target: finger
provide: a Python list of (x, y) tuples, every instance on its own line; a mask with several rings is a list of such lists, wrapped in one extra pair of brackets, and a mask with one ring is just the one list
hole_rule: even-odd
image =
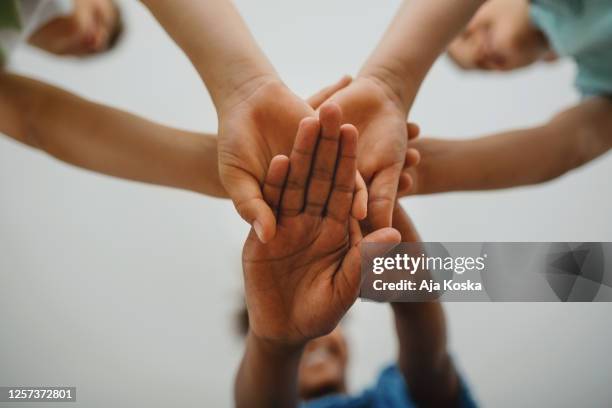
[(392, 214), (397, 194), (398, 185), (401, 172), (403, 167), (403, 163), (397, 163), (375, 174), (371, 181), (369, 189), (368, 210), (368, 215), (371, 225), (374, 230), (391, 226)]
[(393, 216), (393, 227), (401, 234), (401, 238), (403, 242), (420, 242), (421, 240), (419, 235), (411, 219), (402, 206), (398, 203), (396, 203)]
[[(388, 227), (390, 228), (383, 228), (375, 231), (367, 235), (360, 241), (359, 246), (370, 243), (391, 244), (396, 244), (401, 242), (401, 235), (396, 229)], [(373, 254), (376, 255), (376, 253)]]
[(398, 197), (403, 197), (408, 195), (411, 193), (414, 186), (414, 182), (412, 177), (409, 173), (404, 170), (400, 176), (398, 187)]
[(326, 209), (326, 216), (344, 225), (347, 223), (353, 202), (355, 191), (357, 169), (356, 168), (357, 141), (358, 133), (357, 129), (352, 125), (342, 125), (340, 132), (340, 143), (335, 173), (333, 179), (333, 186)]
[(263, 198), (261, 186), (259, 182), (253, 177), (245, 172), (241, 172), (225, 178), (227, 179), (228, 192), (234, 203), (236, 209), (242, 218), (252, 226), (261, 242), (266, 243), (274, 237), (276, 229), (276, 218), (274, 213)]
[(398, 196), (404, 196), (408, 195), (413, 192), (415, 185), (415, 181), (414, 177), (416, 173), (415, 167), (420, 163), (421, 158), (420, 154), (417, 150), (413, 148), (409, 148), (406, 153), (406, 157), (404, 167), (400, 176), (398, 187)]
[(263, 195), (264, 199), (274, 213), (276, 212), (280, 204), (280, 201), (283, 189), (289, 168), (289, 157), (282, 155), (277, 155), (272, 159), (264, 182), (263, 191)]
[(417, 124), (409, 122), (407, 123), (408, 139), (408, 140), (412, 140), (417, 138), (420, 134), (420, 128)]
[[(398, 244), (401, 240), (401, 236), (399, 232), (392, 228), (383, 228), (368, 235), (350, 249), (343, 262), (341, 267), (334, 277), (335, 286), (338, 292), (338, 296), (348, 305), (352, 304), (358, 296), (361, 283), (361, 261), (362, 253), (365, 249), (363, 244), (370, 244), (374, 243), (383, 244)], [(388, 251), (389, 247), (381, 244), (380, 248), (374, 245), (374, 248), (368, 247), (370, 253), (375, 256), (378, 249), (383, 253)]]
[(364, 220), (367, 216), (367, 206), (368, 196), (367, 187), (365, 182), (360, 172), (358, 170), (356, 173), (356, 181), (355, 194), (353, 199), (353, 203), (351, 211), (351, 215), (358, 220)]
[(339, 143), (342, 114), (339, 106), (334, 103), (325, 103), (320, 110), (320, 116), (321, 130), (307, 189), (305, 213), (316, 216), (321, 216), (324, 211), (331, 189), (336, 165)]
[(349, 222), (349, 239), (350, 245), (351, 247), (359, 243), (363, 237), (362, 230), (362, 229), (359, 222), (356, 218), (352, 217), (351, 218)]
[(323, 103), (337, 92), (342, 89), (349, 85), (352, 81), (352, 77), (348, 75), (345, 75), (336, 83), (330, 86), (326, 87), (314, 95), (307, 99), (307, 103), (315, 110), (319, 108)]
[(315, 151), (320, 128), (319, 120), (315, 118), (306, 118), (301, 121), (290, 157), (290, 166), (284, 192), (282, 195), (280, 211), (283, 216), (295, 216), (304, 210), (305, 193), (308, 179)]
[(394, 244), (400, 243), (402, 239), (401, 233), (394, 228), (382, 228), (384, 229), (376, 230), (368, 234), (359, 242), (358, 246), (360, 253), (361, 261), (367, 263), (371, 262), (374, 258), (386, 255), (392, 252)]
[(421, 157), (419, 151), (413, 148), (408, 148), (406, 152), (406, 157), (404, 165), (404, 168), (414, 167), (416, 166), (420, 163)]

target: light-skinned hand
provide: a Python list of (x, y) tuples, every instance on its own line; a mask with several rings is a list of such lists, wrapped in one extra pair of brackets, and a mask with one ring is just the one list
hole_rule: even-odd
[(406, 125), (407, 112), (393, 94), (383, 83), (372, 78), (363, 77), (354, 80), (350, 85), (336, 93), (330, 100), (338, 104), (343, 110), (345, 121), (356, 126), (360, 134), (358, 145), (358, 169), (368, 185), (368, 219), (375, 228), (391, 227), (393, 209), (396, 201), (400, 176), (405, 165), (408, 137), (408, 129)]
[[(275, 236), (276, 220), (273, 212), (263, 199), (261, 189), (268, 166), (273, 157), (280, 154), (286, 155), (291, 151), (300, 120), (308, 117), (316, 119), (316, 113), (313, 107), (290, 91), (283, 83), (275, 79), (263, 80), (256, 86), (250, 85), (247, 91), (239, 92), (219, 109), (219, 135), (218, 144), (219, 174), (223, 185), (240, 215), (251, 225), (262, 242), (267, 242)], [(310, 99), (310, 103), (316, 107), (337, 90), (343, 88), (352, 80), (346, 77), (334, 85), (325, 89)], [(365, 203), (356, 206), (354, 215), (360, 219), (365, 217), (367, 209)], [(365, 184), (358, 179), (360, 189), (364, 190)], [(359, 196), (365, 201), (365, 191)]]

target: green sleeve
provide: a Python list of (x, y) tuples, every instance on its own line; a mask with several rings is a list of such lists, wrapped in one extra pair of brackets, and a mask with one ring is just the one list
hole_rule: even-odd
[[(17, 0), (0, 0), (0, 36), (3, 30), (13, 30), (17, 31), (21, 30), (22, 26), (18, 7)], [(6, 54), (7, 50), (3, 49), (2, 43), (0, 40), (0, 67), (2, 67), (6, 61)]]
[(16, 0), (2, 0), (0, 3), (0, 29), (21, 29), (21, 22)]

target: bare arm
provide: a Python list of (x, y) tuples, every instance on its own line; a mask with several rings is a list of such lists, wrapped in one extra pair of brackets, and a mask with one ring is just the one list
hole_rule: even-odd
[(280, 80), (276, 72), (259, 48), (230, 0), (142, 0), (155, 17), (190, 59), (206, 85), (216, 107), (219, 119), (219, 131), (218, 150), (220, 178), (241, 217), (256, 229), (259, 239), (266, 243), (276, 234), (276, 220), (270, 208), (263, 199), (260, 187), (264, 180), (266, 167), (275, 154), (289, 154), (300, 119), (316, 116), (314, 110), (289, 90)]
[[(218, 168), (216, 135), (189, 132), (163, 126), (131, 114), (106, 106), (88, 101), (70, 93), (44, 83), (16, 75), (0, 72), (0, 132), (20, 142), (41, 150), (67, 163), (93, 171), (120, 178), (194, 191), (208, 195), (225, 198), (227, 194), (220, 181)], [(317, 107), (331, 95), (351, 82), (351, 77), (344, 77), (336, 83), (320, 91), (307, 100), (313, 107)]]
[(368, 207), (368, 217), (371, 225), (377, 228), (390, 226), (394, 205), (397, 198), (400, 178), (404, 166), (408, 135), (405, 123), (414, 99), (422, 81), (437, 57), (477, 10), (484, 0), (411, 0), (404, 2), (381, 42), (365, 64), (356, 79), (351, 85), (334, 96), (332, 100), (340, 105), (348, 123), (354, 124), (360, 130), (359, 149), (369, 153), (358, 158), (358, 167), (368, 185), (369, 200)]
[(612, 146), (612, 101), (605, 98), (591, 98), (572, 108), (562, 112), (545, 125), (533, 128), (506, 132), (470, 140), (457, 141), (426, 138), (409, 142), (410, 146), (418, 150), (421, 155), (421, 162), (417, 170), (411, 170), (415, 184), (414, 194), (427, 194), (451, 191), (496, 189), (541, 183), (558, 177), (590, 161), (607, 152)]
[(462, 1), (448, 0), (406, 0), (403, 4), (374, 53), (370, 57), (361, 70), (359, 76), (373, 77), (385, 83), (394, 95), (397, 96), (402, 107), (407, 110), (411, 105), (423, 79), (439, 55), (445, 50), (447, 46), (468, 22), (485, 0), (466, 0)]
[[(272, 159), (263, 186), (263, 196), (277, 214), (279, 226), (277, 235), (266, 244), (261, 243), (252, 229), (245, 243), (242, 255), (245, 293), (249, 322), (249, 334), (245, 354), (235, 382), (235, 398), (237, 407), (290, 407), (298, 405), (298, 365), (304, 346), (311, 340), (331, 333), (358, 297), (360, 283), (361, 243), (397, 243), (400, 239), (399, 233), (391, 228), (377, 230), (363, 237), (358, 221), (349, 214), (360, 190), (355, 178), (358, 131), (351, 125), (341, 125), (340, 108), (331, 103), (321, 107), (320, 120), (309, 118), (302, 120), (290, 158), (279, 154)], [(331, 178), (323, 180), (319, 174), (332, 174)]]
[(457, 405), (460, 391), (459, 380), (452, 360), (447, 351), (446, 330), (446, 324), (443, 310), (440, 302), (425, 302), (421, 303), (392, 303), (399, 348), (398, 359), (398, 366), (404, 378), (412, 396), (419, 406), (428, 407), (445, 407)]
[(288, 346), (281, 346), (263, 341), (249, 331), (246, 342), (246, 348), (235, 383), (235, 403), (237, 407), (288, 407), (297, 406), (298, 394), (298, 368), (304, 345)]
[(270, 78), (277, 79), (277, 75), (274, 69), (254, 40), (247, 27), (230, 0), (172, 0), (141, 0), (168, 33), (189, 58), (206, 85), (218, 110), (223, 110), (224, 106), (231, 105), (239, 101), (235, 99), (237, 93), (248, 93)]
[(218, 177), (216, 137), (178, 130), (160, 125), (122, 111), (87, 101), (74, 95), (44, 83), (11, 74), (0, 74), (0, 131), (18, 141), (39, 149), (65, 162), (97, 172), (121, 178), (195, 191), (204, 194), (220, 197), (227, 197)]
[[(428, 407), (453, 406), (457, 405), (459, 398), (459, 380), (452, 361), (447, 350), (447, 336), (444, 312), (440, 303), (434, 301), (417, 303), (392, 303), (399, 348), (398, 359), (398, 367), (403, 375), (411, 394), (418, 406)], [(393, 217), (393, 226), (401, 233), (403, 242), (419, 242), (420, 238), (411, 220), (402, 208), (398, 204), (395, 209)]]

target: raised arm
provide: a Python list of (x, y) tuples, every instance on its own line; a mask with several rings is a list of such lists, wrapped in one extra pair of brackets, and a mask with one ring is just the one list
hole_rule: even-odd
[(18, 141), (39, 149), (67, 163), (97, 172), (121, 178), (183, 189), (219, 197), (227, 197), (218, 175), (216, 137), (166, 127), (122, 111), (88, 101), (55, 87), (24, 77), (2, 73), (0, 77), (0, 131)]
[[(429, 302), (399, 303), (391, 303), (394, 316), (399, 349), (397, 363), (412, 396), (418, 406), (427, 407), (445, 407), (460, 406), (460, 386), (457, 374), (447, 349), (447, 340), (446, 323), (443, 308), (439, 302)], [(411, 220), (398, 203), (394, 211), (393, 226), (401, 233), (403, 242), (419, 242), (420, 238)]]
[(243, 248), (243, 264), (246, 299), (249, 316), (249, 331), (246, 350), (236, 381), (235, 394), (237, 407), (291, 407), (297, 405), (297, 371), (302, 351), (308, 340), (330, 333), (358, 297), (360, 282), (360, 242), (397, 243), (400, 235), (391, 228), (378, 230), (362, 239), (358, 221), (350, 216), (353, 207), (360, 204), (356, 170), (357, 130), (351, 125), (341, 126), (341, 115), (337, 107), (331, 104), (321, 107), (321, 124), (314, 118), (302, 120), (291, 157), (277, 156), (272, 160), (263, 188), (263, 196), (278, 215), (277, 235), (267, 244), (260, 243), (252, 230)]
[(378, 47), (364, 65), (355, 82), (332, 98), (344, 111), (348, 122), (355, 124), (360, 132), (359, 148), (360, 152), (358, 167), (369, 185), (369, 203), (368, 212), (371, 223), (377, 228), (390, 226), (398, 189), (398, 184), (404, 163), (407, 144), (407, 134), (405, 121), (420, 85), (434, 61), (482, 4), (484, 0), (468, 0), (464, 1), (446, 0), (437, 1), (423, 0), (412, 0), (404, 2)]
[[(560, 113), (547, 123), (538, 127), (505, 132), (470, 140), (442, 140), (427, 137), (409, 142), (409, 146), (418, 150), (421, 156), (420, 166), (404, 171), (412, 176), (414, 183), (412, 194), (427, 194), (451, 191), (480, 190), (506, 188), (541, 183), (558, 177), (598, 157), (612, 148), (612, 101), (607, 98), (599, 97), (589, 99), (571, 108)], [(410, 193), (404, 190), (402, 194)]]
[(141, 0), (157, 20), (189, 58), (206, 85), (218, 110), (222, 110), (223, 106), (241, 101), (240, 93), (248, 93), (270, 79), (277, 81), (278, 77), (273, 67), (262, 52), (235, 8), (231, 0)]
[[(16, 75), (0, 73), (0, 132), (20, 142), (41, 150), (67, 163), (96, 172), (120, 178), (193, 191), (207, 195), (226, 198), (227, 194), (221, 183), (218, 172), (217, 147), (217, 135), (188, 132), (160, 125), (123, 111), (88, 101), (68, 92), (41, 82)], [(315, 109), (331, 95), (351, 82), (351, 77), (344, 77), (336, 83), (322, 90), (307, 100)]]
[(289, 155), (300, 122), (303, 118), (316, 116), (314, 110), (294, 94), (281, 82), (272, 66), (258, 47), (230, 0), (142, 0), (171, 36), (190, 58), (210, 92), (218, 112), (219, 120), (219, 135), (218, 150), (220, 177), (239, 214), (254, 227), (258, 237), (264, 242), (271, 240), (276, 232), (276, 220), (273, 213), (264, 200), (260, 188), (272, 157), (279, 154)]
[(373, 78), (385, 85), (406, 111), (410, 108), (421, 84), (429, 70), (435, 61), (453, 39), (469, 21), (479, 8), (486, 0), (467, 0), (463, 1), (447, 0), (430, 1), (426, 0), (405, 0), (378, 46), (364, 65), (358, 77)]

